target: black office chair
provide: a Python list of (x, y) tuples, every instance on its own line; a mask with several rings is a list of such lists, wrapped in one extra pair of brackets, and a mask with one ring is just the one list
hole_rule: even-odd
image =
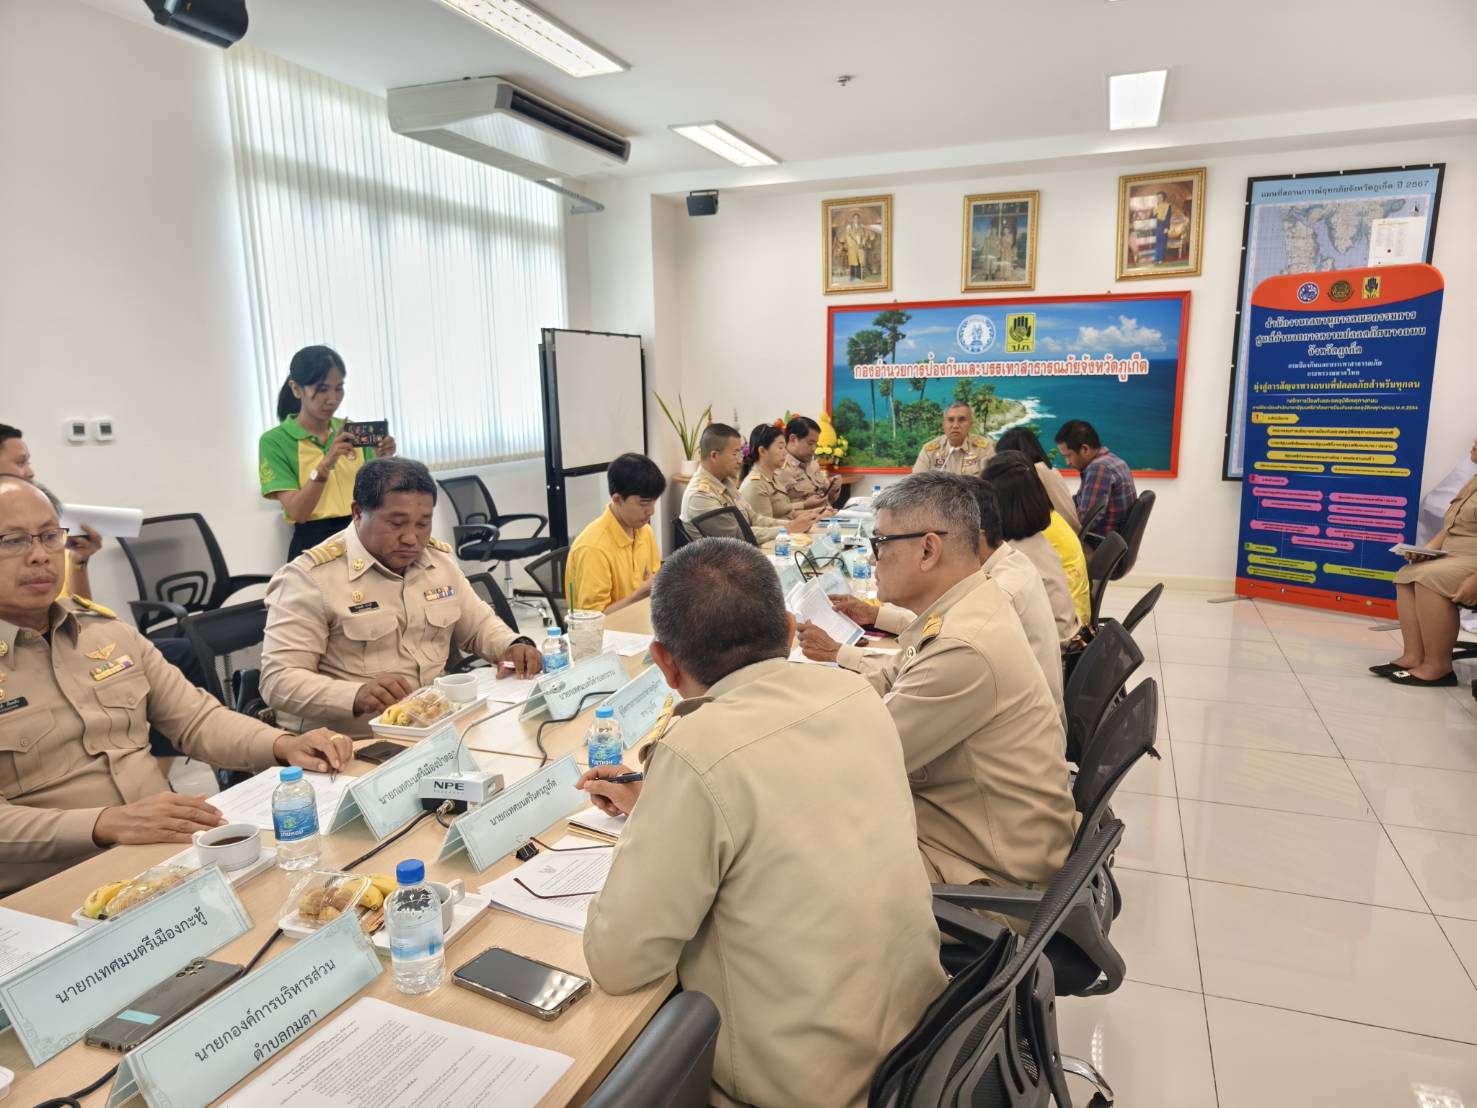
[(269, 583), (270, 575), (231, 575), (218, 543), (205, 519), (196, 512), (144, 518), (138, 537), (117, 539), (134, 574), (140, 600), (128, 602), (137, 629), (145, 634), (182, 634), (179, 623), (187, 614), (219, 609), (234, 594), (247, 587)]
[(1091, 530), (1100, 520), (1106, 509), (1106, 501), (1098, 503), (1089, 509), (1088, 513), (1080, 518), (1079, 534), (1085, 547), (1089, 544), (1089, 536), (1094, 544), (1102, 538)]
[(1127, 546), (1127, 555), (1112, 575), (1112, 579), (1117, 580), (1131, 572), (1136, 562), (1146, 529), (1157, 495), (1149, 489), (1139, 494), (1119, 532), (1123, 537)]
[(1069, 762), (1080, 764), (1083, 753), (1110, 708), (1120, 695), (1128, 679), (1143, 663), (1142, 651), (1122, 625), (1111, 619), (1102, 621), (1097, 634), (1082, 653), (1065, 685), (1063, 701), (1066, 718), (1066, 755)]
[(676, 993), (667, 1000), (588, 1099), (585, 1108), (706, 1108), (709, 1102), (720, 1017), (715, 1005), (704, 993), (685, 991)]
[[(501, 514), (497, 510), (493, 497), (479, 476), (465, 476), (437, 480), (446, 494), (459, 520), (453, 531), (453, 546), (458, 557), (465, 561), (501, 562), (504, 569), (502, 589), (507, 596), (516, 596), (512, 575), (512, 563), (546, 553), (554, 546), (554, 537), (542, 534), (549, 521), (546, 516), (534, 513)], [(536, 526), (531, 536), (505, 537), (504, 530), (509, 523), (536, 520)]]
[(1089, 583), (1090, 607), (1090, 627), (1095, 629), (1099, 623), (1101, 607), (1109, 581), (1122, 575), (1118, 571), (1127, 554), (1127, 545), (1121, 534), (1115, 532), (1106, 536), (1088, 557), (1086, 566)]
[[(1165, 587), (1163, 583), (1158, 583), (1134, 604), (1122, 621), (1123, 628), (1131, 633), (1152, 611), (1163, 592)], [(1477, 655), (1477, 644), (1472, 644), (1474, 655)]]
[(741, 511), (734, 507), (722, 507), (701, 514), (686, 522), (696, 533), (695, 537), (717, 537), (740, 538), (753, 545), (759, 545), (755, 534)]
[(1055, 1020), (1056, 983), (1047, 947), (1067, 921), (1093, 899), (1092, 878), (1104, 868), (1122, 836), (1123, 824), (1108, 820), (1068, 861), (1032, 906), (1029, 929), (1023, 937), (1000, 928), (947, 898), (935, 897), (934, 912), (942, 931), (979, 947), (981, 954), (956, 975), (909, 1035), (891, 1051), (873, 1077), (868, 1108), (972, 1108), (1040, 1108), (1054, 1099), (1060, 1108), (1072, 1108), (1065, 1074), (1074, 1073), (1094, 1082), (1093, 1108), (1106, 1108), (1114, 1103), (1112, 1089), (1090, 1064), (1061, 1055)]
[[(468, 583), (474, 595), (493, 608), (495, 614), (505, 624), (516, 631), (518, 627), (516, 617), (508, 600), (499, 587), (491, 573), (486, 572), (468, 576)], [(462, 673), (486, 664), (477, 655), (463, 655), (454, 640), (450, 643), (446, 669), (447, 673)]]
[(570, 548), (566, 546), (551, 551), (527, 564), (524, 569), (538, 587), (538, 593), (549, 607), (561, 631), (567, 630), (567, 604), (565, 592), (565, 570)]
[(671, 521), (672, 547), (673, 552), (695, 540), (680, 517), (673, 517)]
[[(267, 613), (265, 602), (259, 600), (186, 615), (180, 622), (184, 635), (194, 647), (205, 675), (207, 690), (224, 705), (258, 718), (266, 707), (259, 694), (260, 665)], [(215, 773), (219, 788), (224, 789), (253, 776), (248, 772), (216, 768)]]

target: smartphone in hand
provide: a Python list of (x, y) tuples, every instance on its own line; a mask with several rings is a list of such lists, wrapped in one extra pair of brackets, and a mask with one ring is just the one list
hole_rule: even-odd
[(370, 420), (368, 421), (346, 421), (343, 427), (344, 433), (348, 434), (354, 445), (360, 447), (377, 447), (382, 439), (388, 435), (388, 420)]

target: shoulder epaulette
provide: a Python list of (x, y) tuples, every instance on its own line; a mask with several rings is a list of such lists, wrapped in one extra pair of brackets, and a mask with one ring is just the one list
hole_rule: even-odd
[(936, 613), (931, 613), (927, 619), (917, 645), (920, 649), (939, 635), (942, 629), (943, 621), (941, 616)]
[(985, 447), (991, 445), (992, 440), (985, 436), (973, 435), (971, 437), (973, 445), (980, 447)]
[(437, 550), (444, 553), (452, 553), (453, 549), (451, 545), (438, 538), (431, 537), (428, 545)]
[(924, 444), (923, 449), (928, 452), (933, 453), (937, 452), (940, 448), (941, 443), (939, 439), (933, 439), (935, 440), (930, 440)]
[(116, 619), (116, 613), (110, 609), (89, 599), (84, 598), (74, 593), (70, 596), (74, 602), (89, 611), (105, 618)]
[(306, 556), (310, 558), (315, 566), (322, 566), (344, 556), (346, 552), (346, 545), (340, 541), (330, 541), (311, 548), (304, 552)]

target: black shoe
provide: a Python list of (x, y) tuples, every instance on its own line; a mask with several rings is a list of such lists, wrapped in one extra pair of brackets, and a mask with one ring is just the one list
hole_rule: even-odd
[(1374, 665), (1367, 667), (1372, 674), (1383, 677), (1388, 677), (1397, 672), (1403, 672), (1403, 667), (1396, 663), (1391, 662)]
[(1458, 683), (1455, 673), (1451, 672), (1437, 679), (1425, 679), (1417, 677), (1404, 670), (1398, 670), (1387, 678), (1397, 684), (1414, 687), (1456, 687)]

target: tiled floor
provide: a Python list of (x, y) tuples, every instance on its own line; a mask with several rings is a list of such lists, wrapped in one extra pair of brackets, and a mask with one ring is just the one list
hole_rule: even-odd
[[(1477, 667), (1459, 663), (1460, 688), (1412, 691), (1368, 675), (1365, 667), (1398, 654), (1398, 636), (1376, 621), (1259, 602), (1209, 603), (1210, 594), (1168, 591), (1135, 634), (1147, 659), (1140, 671), (1160, 682), (1159, 762), (1136, 766), (1114, 802), (1128, 829), (1116, 862), (1125, 904), (1112, 936), (1127, 961), (1129, 981), (1109, 997), (1058, 999), (1062, 1050), (1095, 1061), (1115, 1087), (1122, 1108), (1477, 1108), (1477, 705), (1467, 684)], [(1122, 616), (1141, 590), (1113, 586), (1104, 612)], [(1088, 1103), (1086, 1083), (1070, 1080), (1079, 1105)]]

